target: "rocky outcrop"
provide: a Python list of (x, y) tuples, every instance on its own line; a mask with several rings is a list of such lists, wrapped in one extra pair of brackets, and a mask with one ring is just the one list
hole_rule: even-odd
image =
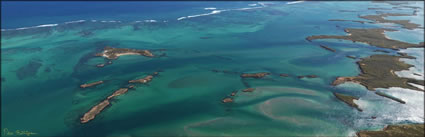
[(336, 92), (333, 93), (335, 97), (342, 101), (350, 106), (355, 108), (359, 111), (360, 111), (361, 113), (362, 109), (360, 109), (358, 105), (354, 103), (354, 100), (358, 100), (359, 98), (351, 96), (338, 93), (334, 93)]
[[(115, 91), (105, 99), (101, 102), (94, 106), (80, 118), (80, 123), (84, 124), (92, 120), (102, 111), (108, 106), (110, 105), (110, 101), (116, 97), (127, 93), (129, 89), (130, 88), (134, 88), (134, 85), (129, 85), (128, 88), (121, 88)], [(152, 80), (153, 76), (151, 75), (149, 75), (144, 78), (135, 80), (132, 82), (129, 83), (146, 83)], [(156, 74), (158, 74), (157, 72)]]
[(320, 45), (320, 47), (327, 50), (332, 52), (336, 52), (336, 50), (328, 47), (324, 45)]
[(225, 97), (222, 101), (222, 103), (229, 103), (233, 102), (233, 99), (228, 97), (226, 99)]
[(261, 72), (259, 73), (245, 73), (240, 76), (243, 78), (256, 78), (259, 79), (257, 78), (262, 78), (270, 74), (271, 73), (265, 72)]
[(406, 102), (400, 99), (389, 95), (385, 93), (381, 92), (377, 91), (379, 92), (375, 92), (377, 95), (388, 98), (403, 104), (406, 104)]
[(143, 78), (134, 80), (130, 80), (129, 83), (142, 83), (143, 84), (148, 82), (152, 80), (153, 76), (151, 75), (149, 75)]
[(81, 88), (86, 88), (98, 85), (104, 83), (104, 81), (98, 81), (90, 83), (80, 85)]
[(355, 59), (357, 58), (355, 56), (347, 55), (346, 57), (348, 58)]
[(414, 124), (394, 125), (390, 125), (384, 128), (383, 130), (379, 131), (360, 131), (356, 133), (358, 137), (424, 137), (425, 135), (424, 131), (425, 131), (424, 125), (423, 123), (421, 124)]
[(254, 88), (247, 88), (242, 90), (244, 92), (252, 92), (256, 89)]
[(97, 115), (102, 111), (108, 106), (110, 105), (110, 104), (109, 100), (104, 100), (98, 104), (90, 109), (89, 111), (84, 114), (82, 118), (80, 118), (80, 122), (83, 124), (88, 122), (94, 119), (96, 116)]
[(107, 100), (109, 100), (117, 96), (119, 96), (128, 92), (128, 88), (121, 88), (117, 90), (113, 93), (113, 94), (107, 97)]

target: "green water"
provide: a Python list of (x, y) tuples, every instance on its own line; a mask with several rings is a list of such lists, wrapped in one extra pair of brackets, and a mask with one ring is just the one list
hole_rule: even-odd
[[(350, 135), (357, 130), (372, 128), (366, 124), (357, 124), (358, 119), (366, 119), (375, 113), (360, 114), (333, 96), (331, 92), (345, 92), (357, 96), (367, 96), (364, 91), (353, 87), (335, 88), (329, 85), (338, 76), (356, 76), (359, 72), (354, 60), (346, 57), (346, 55), (365, 57), (375, 53), (376, 48), (368, 45), (336, 40), (318, 40), (310, 43), (304, 39), (308, 36), (325, 34), (345, 35), (343, 29), (334, 26), (353, 27), (376, 27), (376, 24), (362, 24), (346, 22), (328, 22), (327, 19), (357, 19), (357, 14), (337, 11), (349, 7), (361, 7), (369, 2), (353, 2), (351, 6), (342, 4), (337, 8), (319, 16), (311, 16), (318, 12), (338, 4), (330, 2), (304, 2), (312, 8), (308, 10), (300, 4), (288, 6), (280, 5), (254, 10), (224, 12), (219, 14), (178, 21), (147, 23), (112, 23), (88, 22), (33, 30), (17, 31), (13, 33), (2, 32), (2, 62), (2, 127), (12, 130), (26, 130), (34, 132), (41, 136), (65, 135), (130, 136), (134, 135), (155, 136), (249, 136), (274, 136), (278, 135), (299, 136), (341, 136)], [(127, 85), (127, 81), (141, 77), (159, 70), (163, 71), (147, 85), (138, 85), (127, 93), (114, 99), (111, 106), (106, 109), (92, 121), (86, 124), (79, 124), (79, 118), (92, 107), (116, 90)], [(106, 46), (141, 49), (167, 49), (163, 52), (155, 51), (154, 54), (166, 53), (167, 57), (149, 58), (141, 56), (121, 56), (110, 65), (100, 68), (94, 66), (105, 61), (101, 58), (92, 56)], [(220, 101), (233, 91), (248, 88), (244, 83), (257, 89), (252, 93), (239, 92), (234, 103), (224, 104)], [(240, 73), (268, 72), (272, 74), (263, 79), (240, 79)], [(80, 89), (79, 85), (87, 82), (105, 80), (105, 84), (92, 88)], [(320, 48), (318, 44), (324, 44), (337, 50), (336, 54)], [(299, 79), (295, 76), (311, 74), (320, 76), (312, 79), (305, 78)], [(83, 30), (93, 32), (88, 36), (81, 36), (79, 32)], [(215, 73), (213, 69), (230, 71), (239, 73)], [(378, 126), (399, 121), (379, 122)], [(290, 74), (287, 78), (279, 77), (281, 73)], [(31, 62), (39, 62), (41, 66), (27, 64)], [(23, 67), (27, 71), (18, 71)], [(17, 73), (22, 73), (20, 79)]]

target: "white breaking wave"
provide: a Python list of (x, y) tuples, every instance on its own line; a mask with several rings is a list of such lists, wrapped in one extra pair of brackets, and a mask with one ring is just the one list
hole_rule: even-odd
[[(242, 10), (246, 10), (255, 9), (262, 8), (266, 7), (266, 4), (261, 2), (259, 2), (259, 5), (262, 5), (259, 7), (255, 7), (239, 8), (235, 9), (221, 10), (213, 10), (213, 11), (209, 13), (201, 14), (186, 16), (181, 17), (177, 18), (177, 20), (181, 20), (191, 18), (203, 16), (213, 15), (214, 14), (218, 14), (225, 11), (229, 11)], [(258, 5), (256, 4), (252, 6)], [(207, 9), (206, 7), (205, 9)]]
[(120, 21), (110, 20), (112, 21), (101, 21), (99, 22), (106, 23), (111, 23), (122, 22)]
[(204, 8), (204, 10), (216, 10), (216, 8), (214, 7), (207, 7), (209, 8)]
[(287, 3), (288, 5), (300, 3), (305, 2), (303, 1), (295, 1), (293, 2), (289, 2)]
[(15, 30), (22, 30), (36, 28), (51, 27), (57, 26), (59, 24), (43, 24), (45, 25), (41, 25), (29, 27), (25, 27), (13, 29), (2, 29), (2, 31)]
[(144, 20), (144, 22), (158, 22), (155, 20)]
[(248, 4), (248, 6), (257, 6), (257, 4)]
[(190, 18), (198, 17), (202, 16), (206, 16), (220, 13), (223, 11), (227, 11), (225, 10), (215, 10), (209, 13), (201, 14), (187, 16), (178, 18), (177, 20), (180, 20)]
[(65, 22), (65, 24), (76, 23), (85, 22), (87, 20), (76, 20), (78, 21), (73, 21)]

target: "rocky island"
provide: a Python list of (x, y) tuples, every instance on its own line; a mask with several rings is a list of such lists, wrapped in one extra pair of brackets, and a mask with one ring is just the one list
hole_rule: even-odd
[(348, 28), (344, 31), (349, 34), (345, 36), (331, 35), (322, 35), (310, 36), (306, 38), (309, 41), (319, 39), (338, 39), (349, 40), (355, 42), (359, 42), (366, 43), (370, 45), (379, 47), (383, 48), (387, 48), (395, 50), (410, 48), (423, 48), (424, 46), (423, 42), (422, 42), (418, 44), (413, 44), (399, 41), (390, 39), (385, 36), (384, 32), (387, 31), (397, 31), (393, 29), (385, 29), (381, 28), (377, 29), (360, 29)]
[(98, 85), (104, 83), (104, 81), (98, 81), (90, 83), (80, 85), (81, 88), (86, 88)]
[(104, 48), (103, 52), (95, 54), (97, 55), (95, 56), (101, 56), (111, 60), (117, 59), (119, 56), (128, 55), (139, 55), (147, 57), (154, 57), (153, 53), (152, 53), (148, 50), (129, 49), (127, 48), (115, 48), (107, 46), (107, 47)]
[(254, 88), (247, 88), (242, 90), (244, 92), (252, 92), (256, 89)]
[(270, 74), (271, 73), (265, 72), (261, 72), (259, 73), (245, 73), (240, 76), (243, 78), (256, 78), (259, 79), (257, 78), (262, 78)]
[[(88, 122), (92, 120), (102, 111), (108, 106), (110, 105), (110, 101), (116, 97), (124, 94), (128, 92), (129, 88), (120, 88), (112, 93), (112, 94), (102, 101), (96, 105), (94, 106), (80, 118), (80, 123), (83, 124)], [(151, 81), (153, 77), (152, 75), (149, 75), (144, 78), (135, 80), (136, 81), (132, 83), (146, 83)], [(129, 87), (133, 88), (135, 86), (131, 85)], [(156, 71), (154, 74), (158, 74)]]
[(336, 52), (336, 50), (328, 47), (324, 45), (320, 45), (320, 47), (327, 50), (332, 52)]
[(367, 58), (364, 58), (357, 62), (358, 65), (361, 71), (361, 74), (355, 77), (338, 77), (333, 83), (333, 85), (338, 85), (348, 81), (360, 84), (364, 86), (370, 90), (375, 90), (375, 88), (382, 88), (399, 87), (422, 91), (424, 91), (407, 83), (411, 82), (415, 84), (424, 85), (424, 80), (419, 80), (399, 77), (393, 72), (397, 71), (406, 70), (414, 66), (404, 63), (398, 59), (403, 58), (399, 56), (376, 54), (378, 55), (373, 55)]
[(358, 105), (354, 103), (354, 100), (358, 100), (360, 98), (355, 97), (342, 94), (338, 93), (334, 93), (336, 92), (333, 93), (335, 97), (342, 101), (350, 106), (355, 108), (359, 111), (360, 111), (361, 113), (362, 109), (360, 109)]
[(134, 80), (130, 80), (129, 83), (142, 83), (143, 84), (148, 82), (152, 80), (153, 76), (151, 75), (149, 75), (143, 78)]
[(226, 99), (225, 97), (222, 101), (222, 103), (229, 103), (233, 102), (233, 99), (228, 97)]
[(385, 14), (374, 15), (358, 16), (365, 19), (374, 21), (380, 23), (392, 23), (402, 25), (404, 28), (412, 30), (418, 28), (420, 28), (420, 26), (421, 25), (412, 23), (408, 20), (389, 20), (385, 19), (385, 17), (392, 16), (411, 16), (410, 14), (406, 14), (392, 13), (383, 13)]
[(355, 134), (360, 137), (422, 137), (425, 135), (424, 130), (424, 124), (405, 124), (403, 125), (390, 125), (386, 127), (381, 131), (360, 131)]
[(406, 104), (406, 102), (398, 98), (394, 97), (382, 92), (376, 91), (378, 92), (375, 92), (377, 95), (385, 97), (393, 100), (403, 104)]

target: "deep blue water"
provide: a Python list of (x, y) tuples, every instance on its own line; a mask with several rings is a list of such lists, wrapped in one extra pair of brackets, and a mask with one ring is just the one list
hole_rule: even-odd
[(148, 20), (152, 19), (157, 20), (174, 20), (179, 17), (184, 16), (187, 14), (195, 14), (208, 13), (203, 8), (208, 7), (231, 8), (247, 7), (247, 2), (187, 2), (164, 2), (166, 1), (158, 2), (149, 1), (143, 2), (109, 2), (101, 1), (97, 2), (93, 1), (89, 2), (63, 2), (59, 1), (53, 2), (12, 2), (8, 1), (6, 2), (2, 2), (1, 13), (1, 29), (10, 29), (24, 27), (35, 26), (45, 24), (63, 23), (64, 22), (78, 20), (114, 20), (125, 21)]

